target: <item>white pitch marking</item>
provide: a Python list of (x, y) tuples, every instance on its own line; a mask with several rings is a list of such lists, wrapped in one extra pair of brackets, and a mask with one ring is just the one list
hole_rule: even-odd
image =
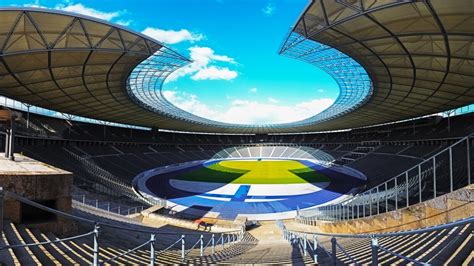
[(276, 146), (274, 146), (271, 152), (269, 157), (273, 157), (272, 156), (275, 150)]
[(309, 183), (293, 184), (252, 184), (249, 191), (248, 196), (283, 196), (302, 195), (316, 192), (321, 190), (329, 185), (329, 182), (322, 182), (320, 183), (316, 183), (317, 185)]
[(241, 184), (216, 183), (208, 182), (203, 182), (183, 180), (173, 179), (169, 180), (170, 185), (177, 189), (189, 192), (195, 193), (199, 193), (203, 194), (206, 193), (211, 194), (230, 195), (234, 196)]
[(248, 202), (269, 202), (276, 201), (285, 200), (288, 198), (279, 198), (275, 199), (246, 199), (243, 201)]
[(202, 195), (195, 195), (198, 197), (212, 200), (221, 201), (227, 201), (225, 202), (231, 201), (231, 198), (217, 197), (208, 196)]

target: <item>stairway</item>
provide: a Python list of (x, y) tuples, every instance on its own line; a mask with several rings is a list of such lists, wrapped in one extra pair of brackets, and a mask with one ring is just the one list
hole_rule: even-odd
[[(259, 226), (247, 232), (242, 240), (234, 244), (226, 244), (223, 248), (219, 241), (216, 246), (216, 252), (212, 253), (211, 248), (206, 249), (202, 258), (198, 247), (190, 250), (185, 261), (181, 261), (181, 254), (180, 245), (165, 252), (159, 251), (176, 241), (177, 234), (169, 235), (159, 235), (156, 244), (157, 255), (155, 261), (160, 264), (312, 264), (312, 254), (303, 257), (301, 246), (295, 243), (291, 244), (283, 238), (282, 231), (272, 222), (261, 222)], [(380, 245), (390, 250), (415, 259), (432, 264), (471, 265), (474, 259), (473, 251), (474, 246), (473, 225), (467, 225), (427, 233), (392, 237), (382, 237), (378, 239)], [(47, 245), (33, 247), (9, 249), (0, 251), (0, 264), (5, 265), (90, 265), (92, 261), (93, 241), (91, 236), (79, 239)], [(122, 232), (115, 230), (116, 234), (107, 236), (105, 230), (100, 237), (100, 262), (104, 263), (108, 259), (121, 254), (147, 240), (147, 235), (141, 235), (127, 231)], [(50, 241), (59, 239), (53, 234), (41, 232), (37, 229), (30, 229), (22, 225), (18, 225), (5, 221), (4, 232), (0, 241), (0, 245), (10, 245)], [(354, 238), (337, 238), (338, 242), (350, 256), (358, 262), (365, 265), (371, 263), (371, 254), (370, 239)], [(148, 264), (150, 256), (149, 245), (116, 260), (111, 264)], [(331, 247), (331, 239), (327, 237), (318, 237), (318, 260), (321, 265), (332, 264)], [(388, 265), (395, 264), (407, 264), (403, 260), (379, 251), (379, 263)], [(347, 258), (341, 250), (337, 249), (336, 255), (338, 264), (350, 264), (351, 260)], [(199, 235), (190, 235), (187, 244), (191, 245), (198, 239)], [(312, 236), (309, 232), (308, 239), (312, 241)], [(286, 222), (290, 227), (294, 223)]]
[[(83, 238), (40, 246), (36, 246), (8, 249), (0, 251), (0, 265), (90, 265), (93, 260), (93, 239), (91, 235)], [(184, 262), (181, 257), (181, 247), (180, 243), (167, 251), (161, 251), (175, 242), (179, 233), (168, 235), (157, 235), (156, 250), (156, 263), (161, 264), (175, 264), (179, 263), (192, 264), (205, 264), (221, 262), (246, 252), (254, 246), (256, 241), (250, 234), (246, 234), (242, 241), (232, 244), (227, 243), (223, 246), (218, 241), (213, 254), (210, 246), (206, 250), (201, 258), (199, 245), (192, 249), (188, 248), (199, 239), (200, 234), (188, 236), (187, 255)], [(111, 235), (106, 231), (100, 234), (99, 262), (102, 263), (109, 259), (121, 254), (150, 239), (129, 231), (116, 231), (116, 235)], [(5, 221), (4, 232), (0, 241), (0, 245), (16, 245), (28, 243), (37, 243), (58, 240), (57, 236), (50, 232), (44, 233), (37, 229), (30, 229), (24, 226)], [(123, 264), (148, 264), (150, 259), (149, 244), (135, 252), (124, 256), (113, 261), (112, 265)]]
[(359, 144), (355, 149), (343, 155), (338, 161), (342, 164), (346, 164), (351, 163), (363, 157), (372, 152), (380, 146), (380, 141), (363, 141), (359, 143)]
[(276, 226), (274, 221), (267, 222), (260, 222), (260, 226), (247, 232), (254, 240), (245, 244), (250, 248), (245, 252), (241, 254), (219, 262), (219, 263), (240, 264), (304, 264), (311, 263), (310, 258), (304, 258), (301, 253), (300, 250), (284, 240), (281, 230)]

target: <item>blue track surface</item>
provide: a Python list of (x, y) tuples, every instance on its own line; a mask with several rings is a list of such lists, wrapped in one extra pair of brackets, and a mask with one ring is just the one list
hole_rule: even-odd
[(247, 195), (250, 189), (250, 185), (240, 185), (240, 187), (239, 188), (231, 199), (231, 201), (236, 202), (244, 202), (247, 197)]
[[(312, 207), (318, 205), (331, 201), (349, 193), (353, 188), (357, 188), (363, 185), (364, 181), (349, 175), (338, 172), (324, 166), (308, 161), (300, 160), (301, 163), (327, 176), (330, 180), (330, 184), (323, 189), (316, 192), (300, 195), (266, 196), (247, 196), (252, 185), (241, 185), (234, 195), (223, 195), (207, 193), (193, 193), (177, 189), (170, 185), (169, 180), (175, 176), (182, 173), (205, 167), (206, 164), (192, 167), (181, 170), (152, 177), (147, 181), (146, 185), (154, 194), (177, 204), (199, 209), (203, 208), (220, 213), (220, 218), (227, 219), (234, 219), (239, 214), (263, 214), (285, 212)], [(205, 198), (201, 196), (220, 198), (231, 198), (227, 201)], [(260, 199), (265, 200), (271, 199), (273, 201), (245, 202), (249, 199), (256, 200)], [(217, 189), (218, 187), (212, 188)]]

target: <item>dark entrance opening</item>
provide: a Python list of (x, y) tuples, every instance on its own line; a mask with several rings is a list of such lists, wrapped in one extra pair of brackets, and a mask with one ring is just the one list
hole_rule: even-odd
[[(33, 206), (23, 203), (21, 203), (21, 223), (26, 223), (24, 224), (33, 223), (38, 223), (51, 222), (56, 221), (56, 215)], [(41, 200), (39, 201), (34, 201), (36, 202), (47, 207), (54, 209), (56, 209), (56, 200)]]

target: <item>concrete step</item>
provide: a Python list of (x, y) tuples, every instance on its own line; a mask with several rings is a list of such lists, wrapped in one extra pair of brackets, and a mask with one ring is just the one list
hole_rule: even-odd
[[(59, 248), (57, 243), (53, 243), (48, 245), (44, 245), (44, 246), (49, 253), (57, 260), (59, 264), (64, 265), (68, 265), (73, 264), (76, 262)], [(30, 229), (30, 230), (38, 242), (45, 242), (50, 241), (40, 230), (36, 229)]]
[[(39, 265), (41, 264), (37, 257), (34, 254), (28, 246), (23, 248), (18, 248), (12, 249), (21, 264), (28, 265)], [(21, 236), (18, 231), (18, 230), (14, 224), (10, 222), (4, 222), (4, 230), (6, 237), (8, 241), (11, 245), (18, 245), (26, 243)]]
[[(46, 249), (43, 245), (39, 245), (37, 246), (31, 246), (30, 248), (31, 250), (35, 255), (41, 263), (43, 265), (58, 265), (59, 263)], [(19, 224), (21, 225), (16, 225), (16, 229), (17, 228), (19, 233), (23, 239), (26, 243), (38, 243), (39, 241), (33, 235), (29, 229), (24, 226), (25, 225)]]
[[(5, 249), (0, 251), (0, 264), (9, 265), (15, 265), (19, 264), (19, 261), (12, 249)], [(0, 245), (5, 246), (10, 244), (7, 239), (5, 233), (2, 233), (2, 237), (0, 240)]]

